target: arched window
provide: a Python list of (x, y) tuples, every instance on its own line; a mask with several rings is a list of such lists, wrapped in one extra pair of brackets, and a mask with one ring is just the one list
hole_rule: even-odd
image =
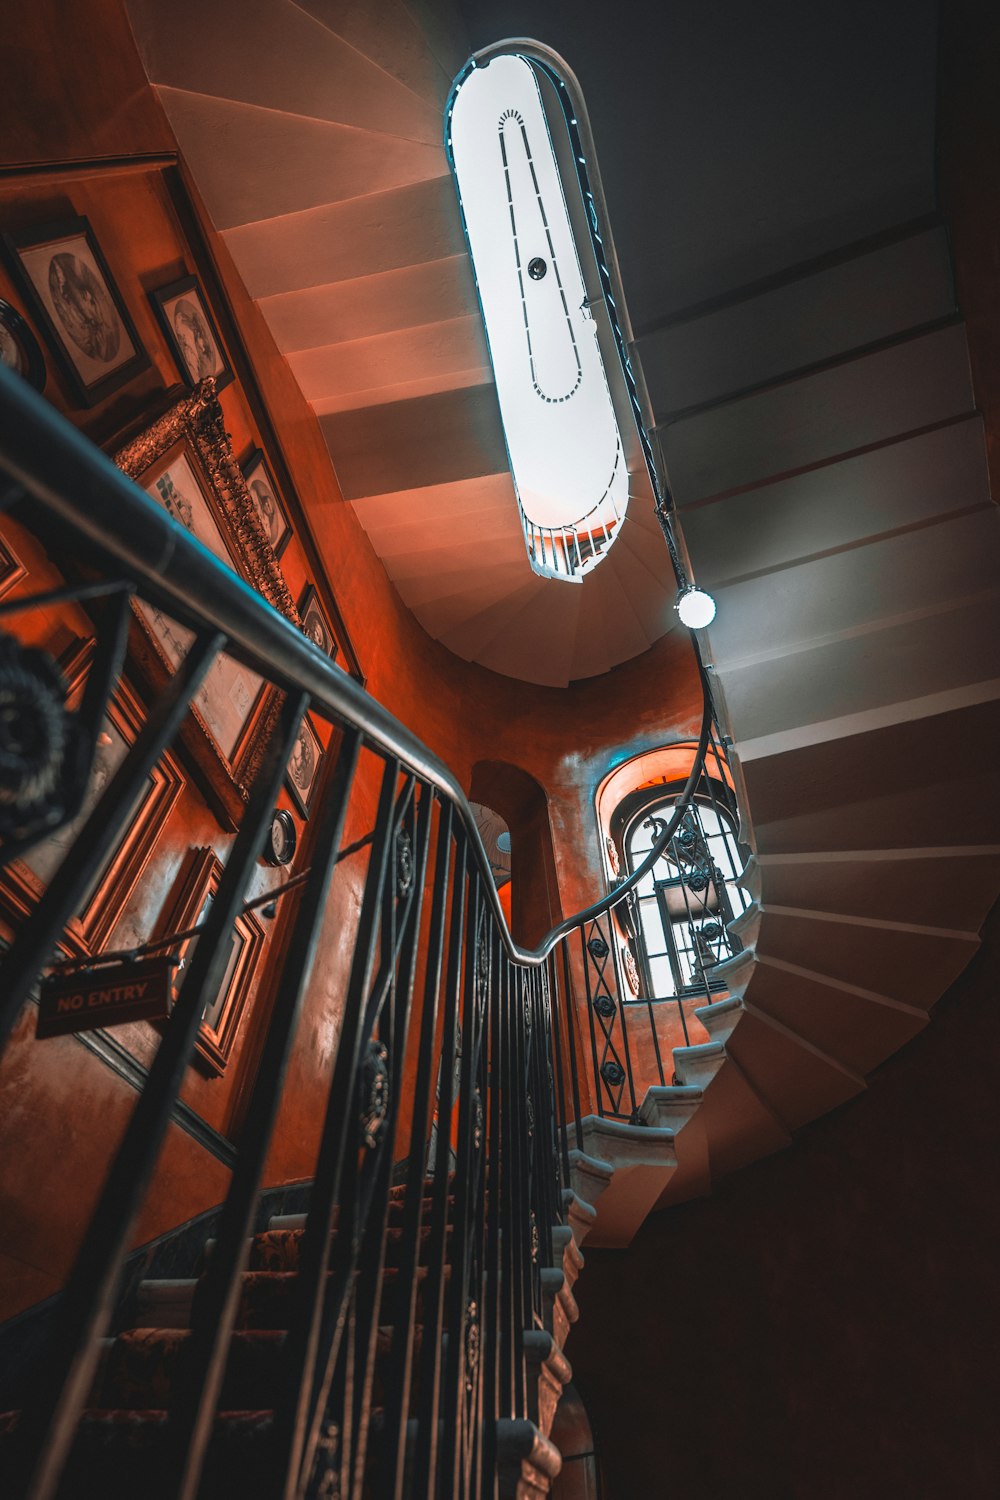
[(598, 565), (618, 537), (630, 499), (652, 497), (648, 447), (628, 348), (628, 326), (585, 109), (575, 78), (560, 57), (538, 43), (505, 42), (475, 55), (456, 79), (446, 112), (446, 140), (466, 230), (495, 377), (506, 443), (530, 565), (541, 576), (577, 582)]
[[(718, 965), (741, 949), (738, 939), (729, 931), (729, 924), (747, 908), (751, 899), (737, 883), (746, 859), (739, 846), (731, 794), (724, 784), (705, 779), (666, 850), (639, 883), (630, 907), (633, 945), (645, 999), (657, 1000), (722, 991), (726, 986), (712, 974)], [(630, 874), (642, 864), (675, 811), (681, 786), (660, 785), (635, 791), (620, 804), (612, 820), (612, 832), (624, 858), (625, 871)]]

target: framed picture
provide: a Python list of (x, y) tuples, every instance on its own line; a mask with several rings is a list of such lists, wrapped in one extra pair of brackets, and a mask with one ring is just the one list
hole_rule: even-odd
[(191, 388), (209, 376), (215, 380), (217, 391), (233, 380), (233, 373), (228, 363), (223, 345), (196, 277), (190, 276), (150, 294), (150, 298), (157, 313), (172, 353), (184, 380)]
[(261, 449), (255, 449), (242, 466), (242, 471), (262, 525), (276, 557), (280, 558), (292, 536), (292, 529), (264, 454)]
[[(145, 489), (146, 493), (233, 571), (244, 578), (297, 626), (300, 621), (225, 431), (213, 381), (209, 378), (115, 456), (116, 463)], [(226, 826), (236, 828), (241, 818), (248, 791), (278, 711), (280, 693), (243, 664), (224, 654), (216, 659), (198, 691), (182, 733), (207, 795)], [(138, 626), (134, 652), (154, 691), (158, 690), (187, 653), (193, 638), (191, 631), (153, 604), (138, 600), (133, 606)]]
[[(177, 761), (168, 751), (150, 773), (121, 838), (109, 855), (81, 910), (68, 926), (62, 944), (70, 957), (83, 957), (100, 951), (110, 937), (125, 906), (146, 869), (161, 830), (184, 788), (184, 779)], [(91, 777), (80, 813), (74, 821), (12, 862), (0, 876), (0, 904), (11, 919), (20, 922), (37, 904), (81, 827), (145, 721), (145, 707), (135, 690), (123, 678), (111, 698), (98, 741)], [(58, 660), (69, 690), (68, 701), (72, 708), (79, 702), (95, 642), (91, 639), (78, 641)]]
[[(254, 912), (244, 912), (238, 916), (234, 925), (230, 954), (220, 989), (207, 1007), (197, 1040), (197, 1052), (208, 1071), (221, 1076), (231, 1058), (237, 1034), (252, 995), (260, 958), (266, 939), (266, 930)], [(180, 887), (165, 916), (158, 925), (163, 935), (189, 930), (205, 921), (218, 886), (223, 867), (212, 848), (192, 849), (180, 876)], [(184, 969), (189, 968), (198, 940), (197, 936), (180, 945), (176, 951), (183, 961)]]
[(300, 723), (297, 741), (288, 765), (286, 776), (287, 786), (298, 809), (304, 818), (308, 817), (318, 778), (323, 752), (323, 747), (307, 714)]
[(336, 657), (338, 648), (334, 633), (314, 586), (310, 584), (306, 589), (298, 606), (303, 632), (319, 649), (332, 659)]
[(41, 347), (26, 321), (17, 309), (4, 300), (0, 299), (0, 363), (13, 370), (39, 391), (44, 389), (46, 378), (46, 369)]
[(96, 404), (150, 363), (86, 218), (71, 218), (2, 236), (14, 269), (76, 397), (87, 407)]

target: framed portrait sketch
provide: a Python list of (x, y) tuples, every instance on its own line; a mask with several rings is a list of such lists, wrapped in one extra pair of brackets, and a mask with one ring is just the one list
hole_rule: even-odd
[[(70, 957), (88, 956), (102, 950), (144, 872), (164, 824), (184, 788), (184, 778), (174, 757), (167, 752), (149, 775), (119, 842), (111, 853), (78, 914), (65, 929), (64, 945)], [(22, 920), (36, 905), (81, 827), (145, 721), (146, 713), (142, 701), (129, 683), (122, 679), (111, 698), (98, 741), (91, 777), (80, 813), (74, 821), (14, 860), (0, 876), (0, 904), (13, 920)], [(68, 703), (75, 708), (80, 696), (95, 643), (92, 639), (76, 642), (58, 661), (68, 688)]]
[(190, 276), (152, 293), (150, 298), (157, 313), (172, 353), (185, 382), (192, 388), (208, 376), (214, 380), (219, 391), (234, 378), (226, 357), (223, 345), (196, 277)]
[[(266, 929), (253, 911), (238, 915), (234, 927), (230, 953), (220, 990), (207, 1006), (196, 1044), (198, 1056), (209, 1072), (221, 1076), (230, 1060), (238, 1031), (252, 993), (261, 955), (266, 939)], [(211, 847), (191, 850), (181, 875), (180, 887), (160, 925), (164, 934), (189, 930), (205, 920), (217, 889), (223, 866)], [(198, 940), (196, 936), (181, 944), (176, 951), (183, 961), (184, 970), (189, 968)]]
[(11, 369), (39, 391), (44, 389), (46, 378), (46, 368), (41, 348), (31, 329), (19, 311), (9, 303), (0, 298), (0, 363)]
[[(142, 486), (146, 493), (230, 569), (246, 580), (297, 626), (301, 622), (265, 534), (226, 433), (213, 382), (209, 378), (114, 457), (119, 466)], [(205, 791), (225, 826), (238, 827), (251, 782), (278, 711), (280, 694), (244, 665), (224, 653), (213, 662), (197, 694), (181, 734)], [(185, 656), (193, 639), (191, 631), (152, 605), (138, 600), (133, 605), (138, 629), (133, 633), (135, 655), (153, 690), (159, 689)]]
[(299, 603), (298, 608), (302, 623), (303, 633), (326, 655), (332, 659), (336, 657), (338, 648), (332, 627), (320, 601), (315, 587), (310, 584), (306, 589)]
[(307, 714), (300, 722), (298, 737), (287, 768), (286, 783), (298, 810), (304, 818), (308, 818), (310, 807), (314, 796), (323, 754), (323, 747)]
[(276, 557), (280, 558), (292, 536), (292, 529), (264, 454), (261, 449), (255, 449), (242, 466), (242, 471), (262, 525)]
[(12, 265), (76, 397), (86, 406), (94, 405), (150, 364), (120, 293), (105, 262), (87, 219), (80, 217), (42, 225), (2, 236)]

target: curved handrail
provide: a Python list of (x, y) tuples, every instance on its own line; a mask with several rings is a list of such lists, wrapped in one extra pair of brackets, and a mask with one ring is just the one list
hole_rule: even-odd
[(369, 746), (395, 758), (447, 798), (457, 810), (482, 875), (484, 887), (509, 958), (526, 967), (538, 968), (565, 935), (616, 907), (653, 866), (673, 836), (704, 768), (712, 721), (712, 703), (704, 670), (700, 669), (704, 703), (696, 760), (669, 824), (642, 864), (616, 889), (555, 925), (534, 949), (524, 949), (512, 938), (490, 871), (489, 860), (467, 798), (452, 771), (382, 705), (342, 671), (285, 618), (148, 497), (128, 476), (16, 375), (0, 365), (0, 464), (32, 495), (90, 537), (104, 551), (145, 581), (152, 595), (183, 617), (191, 612), (226, 635), (231, 653), (287, 688), (307, 691), (314, 705), (330, 718), (357, 726)]

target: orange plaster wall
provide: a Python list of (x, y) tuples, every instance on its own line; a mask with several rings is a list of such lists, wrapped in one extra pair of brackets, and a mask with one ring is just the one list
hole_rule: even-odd
[[(256, 405), (251, 383), (236, 381), (220, 397), (238, 455), (258, 441), (290, 483), (289, 501), (311, 531), (281, 559), (293, 595), (324, 572), (353, 642), (369, 689), (451, 766), (467, 791), (477, 761), (503, 759), (529, 773), (546, 791), (556, 884), (543, 925), (590, 902), (605, 889), (593, 796), (609, 769), (628, 754), (693, 734), (700, 717), (700, 695), (687, 636), (667, 636), (640, 658), (603, 677), (557, 691), (518, 683), (463, 662), (428, 637), (400, 602), (350, 505), (343, 502), (319, 425), (232, 266), (224, 243), (199, 213), (212, 264), (198, 272), (218, 274), (263, 402)], [(1, 110), (45, 117), (34, 126), (0, 131), (9, 162), (66, 161), (94, 154), (119, 156), (176, 150), (161, 111), (143, 76), (120, 0), (86, 0), (75, 8), (70, 28), (80, 44), (69, 50), (63, 6), (41, 0), (23, 32), (33, 99), (8, 94)], [(177, 376), (144, 294), (188, 270), (178, 224), (157, 174), (83, 176), (57, 172), (7, 180), (0, 211), (21, 225), (69, 211), (88, 214), (129, 300), (141, 337), (154, 355), (154, 368), (119, 395), (88, 413), (72, 410), (71, 417), (104, 446)], [(363, 855), (339, 869), (266, 1178), (274, 1183), (309, 1176), (340, 1024), (342, 984), (367, 861)], [(150, 1226), (180, 1221), (221, 1198), (225, 1174), (214, 1159), (174, 1130), (140, 1240), (155, 1232)], [(362, 765), (347, 840), (371, 827), (377, 793), (377, 768)], [(67, 1191), (68, 1219), (81, 1224), (94, 1193), (97, 1159)], [(66, 1076), (53, 1061), (37, 1086), (52, 1091), (50, 1117), (59, 1122)], [(51, 1282), (62, 1274), (72, 1238), (67, 1221), (61, 1252), (36, 1271)], [(57, 376), (46, 393), (65, 411), (71, 408)], [(99, 53), (106, 89), (95, 88), (91, 59)], [(82, 1110), (99, 1113), (97, 1076)], [(16, 1099), (24, 1084), (17, 1076), (5, 1097)], [(203, 1162), (201, 1171), (188, 1170), (192, 1151)], [(188, 194), (197, 206), (197, 195), (180, 164)], [(236, 1113), (247, 1104), (243, 1094), (229, 1103)], [(119, 1084), (105, 1081), (109, 1099)], [(0, 278), (0, 296), (13, 288)]]

